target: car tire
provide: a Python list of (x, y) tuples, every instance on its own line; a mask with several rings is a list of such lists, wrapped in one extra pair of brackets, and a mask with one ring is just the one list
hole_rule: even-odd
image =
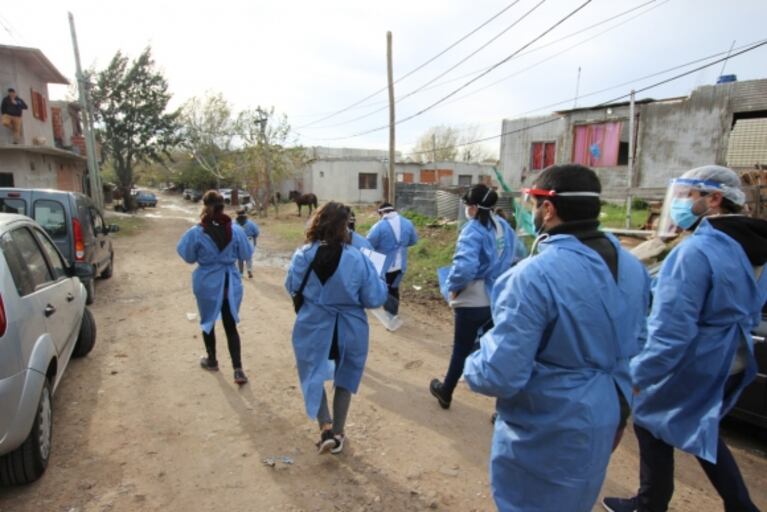
[(108, 279), (112, 277), (113, 273), (114, 254), (112, 253), (110, 256), (110, 260), (108, 265), (106, 269), (101, 273), (100, 277), (103, 279)]
[(93, 304), (95, 300), (95, 276), (96, 274), (94, 270), (94, 278), (90, 279), (90, 280), (86, 286), (86, 304), (89, 305)]
[(0, 485), (19, 485), (28, 484), (40, 478), (46, 470), (50, 455), (52, 435), (52, 402), (49, 383), (47, 378), (44, 383), (31, 431), (21, 446), (12, 452), (0, 457)]
[(72, 353), (72, 357), (77, 358), (82, 358), (89, 354), (95, 345), (96, 337), (96, 324), (90, 309), (86, 307), (84, 308), (83, 317), (78, 337)]

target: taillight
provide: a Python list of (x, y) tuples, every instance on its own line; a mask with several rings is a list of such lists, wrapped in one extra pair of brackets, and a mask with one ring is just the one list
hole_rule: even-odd
[(85, 245), (80, 222), (79, 219), (74, 219), (73, 222), (74, 242), (75, 248), (75, 261), (84, 261), (85, 257)]
[(7, 318), (6, 314), (3, 300), (0, 294), (0, 337), (4, 336), (7, 328)]

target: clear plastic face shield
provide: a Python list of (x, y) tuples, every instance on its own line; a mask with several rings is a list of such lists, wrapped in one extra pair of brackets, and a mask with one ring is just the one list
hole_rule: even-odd
[(692, 228), (705, 213), (705, 208), (694, 207), (701, 197), (713, 192), (723, 192), (723, 184), (714, 181), (683, 178), (672, 179), (669, 185), (665, 196), (657, 230), (657, 237), (664, 239), (673, 238), (683, 231)]

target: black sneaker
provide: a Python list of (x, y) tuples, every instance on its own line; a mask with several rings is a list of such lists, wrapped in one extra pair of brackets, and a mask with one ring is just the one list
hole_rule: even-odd
[(440, 405), (444, 409), (449, 409), (451, 402), (451, 397), (447, 397), (444, 395), (443, 384), (437, 379), (433, 379), (430, 384), (430, 391), (433, 396), (436, 397)]
[(248, 379), (246, 375), (242, 369), (238, 368), (234, 370), (234, 382), (239, 385), (243, 385), (247, 383)]
[(210, 371), (218, 371), (219, 367), (217, 361), (211, 360), (207, 357), (202, 357), (200, 360), (200, 366), (204, 369)]
[(602, 504), (605, 510), (609, 512), (636, 512), (638, 509), (637, 497), (629, 498), (629, 499), (613, 497), (606, 497), (602, 500)]
[(336, 447), (338, 443), (332, 431), (333, 430), (322, 430), (321, 437), (320, 441), (316, 444), (318, 448), (318, 454), (324, 454), (330, 451)]

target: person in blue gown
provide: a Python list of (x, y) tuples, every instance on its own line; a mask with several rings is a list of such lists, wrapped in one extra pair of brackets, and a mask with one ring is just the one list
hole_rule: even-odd
[[(236, 222), (244, 231), (253, 251), (255, 251), (257, 240), (260, 234), (260, 230), (257, 224), (248, 218), (247, 212), (244, 207), (237, 212)], [(247, 269), (248, 279), (253, 277), (253, 257), (245, 261), (241, 260), (238, 261), (238, 268), (241, 274), (244, 272), (243, 264), (244, 262)]]
[(472, 390), (495, 398), (498, 417), (495, 422), (490, 465), (491, 488), (496, 505), (501, 512), (591, 512), (603, 482), (615, 439), (628, 415), (631, 392), (629, 361), (642, 344), (649, 299), (649, 276), (640, 262), (623, 249), (615, 238), (598, 230), (600, 183), (594, 171), (579, 165), (552, 166), (539, 174), (532, 189), (525, 190), (534, 213), (535, 227), (540, 234), (537, 253), (508, 270), (495, 283), (492, 299), (494, 327), (480, 339), (480, 348), (467, 358), (463, 375)]
[[(348, 208), (338, 202), (328, 202), (316, 211), (306, 232), (306, 245), (296, 251), (292, 258), (284, 286), (291, 295), (303, 298), (292, 332), (292, 342), (307, 415), (312, 419), (317, 419), (320, 427), (319, 453), (341, 453), (345, 439), (344, 429), (352, 394), (357, 392), (364, 370), (368, 352), (368, 323), (365, 308), (375, 308), (381, 306), (387, 298), (386, 284), (369, 259), (348, 243)], [(332, 380), (335, 388), (331, 415), (324, 385), (327, 380)]]
[(187, 230), (178, 243), (177, 252), (186, 263), (198, 264), (192, 275), (193, 289), (197, 302), (202, 332), (207, 354), (200, 362), (202, 368), (216, 372), (219, 368), (216, 352), (215, 323), (220, 316), (224, 325), (236, 383), (241, 384), (247, 383), (247, 378), (242, 367), (241, 356), (241, 344), (237, 326), (239, 319), (238, 313), (243, 293), (241, 276), (234, 264), (239, 260), (246, 260), (252, 257), (252, 249), (243, 230), (224, 213), (224, 199), (216, 190), (209, 190), (203, 197), (203, 207), (200, 223)]
[(430, 384), (430, 391), (444, 410), (450, 407), (454, 390), (463, 372), (465, 359), (473, 350), (480, 329), (488, 330), (492, 325), (490, 298), (495, 279), (512, 266), (516, 237), (507, 222), (502, 218), (493, 214), (493, 209), (498, 199), (497, 193), (482, 183), (470, 188), (463, 198), (468, 221), (461, 229), (450, 269), (447, 275), (445, 286), (449, 294), (450, 305), (454, 310), (454, 334), (452, 354), (444, 382), (434, 378)]
[(763, 272), (767, 257), (767, 221), (742, 215), (745, 198), (739, 176), (728, 168), (711, 165), (690, 170), (670, 184), (664, 208), (663, 224), (694, 232), (671, 251), (664, 261), (654, 287), (653, 305), (648, 324), (648, 340), (642, 351), (631, 363), (632, 380), (637, 394), (633, 405), (634, 427), (640, 450), (640, 485), (636, 496), (629, 498), (606, 497), (602, 502), (606, 509), (618, 512), (637, 511), (666, 511), (674, 490), (674, 449), (680, 449), (694, 455), (722, 499), (725, 511), (757, 511), (735, 460), (719, 432), (720, 421), (734, 406), (743, 389), (753, 381), (757, 368), (751, 331), (758, 323), (767, 298), (767, 273)]

